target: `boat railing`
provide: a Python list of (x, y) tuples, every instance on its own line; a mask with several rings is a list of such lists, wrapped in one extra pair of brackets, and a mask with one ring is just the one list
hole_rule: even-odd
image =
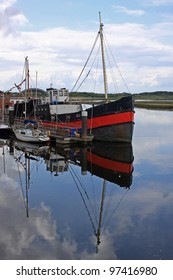
[(69, 125), (62, 123), (58, 123), (44, 122), (45, 123), (40, 122), (39, 125), (40, 128), (46, 128), (50, 133), (51, 137), (55, 138), (58, 137), (64, 137), (62, 138), (69, 137), (79, 137), (81, 133), (81, 127), (76, 125), (75, 126), (73, 125), (67, 124)]

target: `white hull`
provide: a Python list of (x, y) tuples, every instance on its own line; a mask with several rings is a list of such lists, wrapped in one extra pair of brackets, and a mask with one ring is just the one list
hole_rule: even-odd
[(17, 139), (21, 141), (27, 142), (40, 143), (47, 142), (51, 139), (49, 137), (43, 134), (42, 133), (40, 130), (31, 129), (25, 128), (27, 129), (23, 128), (25, 129), (14, 129), (14, 132)]

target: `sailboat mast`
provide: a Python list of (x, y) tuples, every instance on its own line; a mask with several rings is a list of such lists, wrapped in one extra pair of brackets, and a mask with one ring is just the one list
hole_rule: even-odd
[(104, 201), (106, 189), (106, 181), (104, 180), (103, 182), (102, 195), (100, 210), (99, 220), (98, 227), (96, 234), (97, 240), (96, 253), (98, 253), (98, 247), (100, 243), (101, 228), (102, 222), (103, 211)]
[(36, 100), (37, 98), (37, 86), (38, 76), (38, 72), (36, 70)]
[(25, 155), (25, 164), (26, 168), (25, 173), (26, 171), (26, 217), (29, 218), (29, 200), (28, 193), (30, 186), (30, 159), (27, 159), (26, 154)]
[(28, 57), (25, 57), (25, 117), (26, 119), (27, 111), (27, 96), (29, 96), (29, 62)]
[(101, 13), (99, 12), (100, 27), (99, 32), (101, 44), (102, 61), (103, 72), (104, 86), (105, 99), (107, 102), (108, 96), (108, 89), (107, 78), (106, 67), (105, 60), (104, 49), (103, 34), (103, 26), (104, 26), (101, 20)]
[(29, 97), (30, 92), (29, 91), (30, 86), (29, 83), (29, 61), (27, 56), (25, 59), (25, 71), (26, 85), (27, 93)]

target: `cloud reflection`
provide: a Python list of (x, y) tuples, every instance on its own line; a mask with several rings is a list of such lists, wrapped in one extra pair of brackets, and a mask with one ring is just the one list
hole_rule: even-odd
[[(59, 225), (52, 217), (51, 209), (42, 202), (38, 207), (29, 209), (29, 214), (31, 218), (26, 218), (25, 202), (20, 191), (19, 184), (5, 174), (3, 174), (0, 179), (1, 184), (0, 191), (0, 221), (1, 225), (0, 236), (0, 259), (78, 259), (82, 258), (87, 259), (89, 258), (94, 259), (116, 258), (112, 249), (111, 239), (108, 234), (104, 237), (102, 237), (102, 242), (97, 255), (94, 249), (92, 253), (85, 249), (80, 252), (78, 248), (79, 244), (69, 233), (68, 227), (64, 232), (63, 237), (58, 234)], [(96, 241), (94, 236), (90, 241), (93, 246)]]
[[(171, 112), (158, 112), (142, 110), (136, 110), (136, 120), (133, 146), (134, 162), (133, 183), (128, 191), (110, 183), (106, 184), (106, 193), (104, 215), (108, 208), (113, 214), (105, 227), (101, 229), (100, 243), (97, 251), (97, 239), (94, 233), (80, 196), (77, 192), (76, 187), (68, 172), (53, 178), (50, 186), (50, 174), (44, 170), (44, 178), (41, 182), (41, 187), (35, 189), (30, 198), (33, 205), (29, 207), (30, 219), (26, 218), (26, 210), (18, 178), (18, 168), (10, 156), (5, 155), (6, 163), (6, 173), (3, 172), (3, 149), (0, 150), (0, 165), (1, 169), (0, 178), (0, 259), (173, 259), (172, 231), (173, 225), (172, 215), (173, 211), (173, 192), (172, 188), (173, 182), (172, 174), (173, 156), (171, 152), (173, 147), (172, 140), (168, 135), (172, 135), (171, 125), (173, 117)], [(100, 210), (101, 179), (88, 173), (83, 179), (82, 185), (89, 194), (94, 190), (97, 209)], [(166, 121), (162, 131), (162, 125), (159, 121), (163, 117)], [(76, 172), (80, 176), (80, 169), (75, 165)], [(111, 201), (113, 207), (109, 209), (107, 204)]]

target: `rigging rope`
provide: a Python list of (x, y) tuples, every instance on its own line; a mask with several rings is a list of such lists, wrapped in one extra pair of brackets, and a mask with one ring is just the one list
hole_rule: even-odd
[[(81, 86), (82, 86), (89, 75), (90, 74), (93, 67), (95, 63), (96, 58), (98, 57), (99, 60), (99, 57), (100, 47), (99, 45), (98, 51), (97, 51), (94, 59), (89, 71), (88, 72), (85, 77), (80, 84), (76, 90), (77, 92)], [(96, 78), (95, 80), (95, 84), (96, 86)], [(95, 91), (95, 86), (94, 87), (94, 93)], [(97, 67), (96, 69), (98, 69), (98, 65)], [(98, 64), (98, 62), (96, 63)]]
[(86, 65), (87, 65), (90, 58), (94, 49), (96, 44), (99, 37), (99, 33), (98, 33), (95, 40), (92, 48), (87, 60), (84, 65), (80, 74), (76, 82), (71, 91), (72, 93), (77, 84), (82, 74), (85, 69)]
[[(91, 223), (95, 234), (96, 234), (96, 229), (93, 221), (91, 216), (87, 205), (83, 195), (79, 187), (76, 179), (74, 175), (75, 173), (73, 175), (73, 171), (72, 173), (73, 169), (71, 168), (69, 168), (69, 170), (74, 181), (81, 197), (82, 199), (87, 212)], [(86, 195), (86, 192), (85, 193)]]
[(24, 192), (23, 187), (21, 175), (19, 166), (19, 162), (24, 168), (25, 170), (26, 167), (24, 166), (26, 165), (21, 162), (20, 161), (20, 160), (22, 156), (21, 154), (18, 158), (14, 157), (17, 163), (18, 172), (20, 184), (21, 189), (22, 193), (22, 195), (24, 203), (25, 208), (26, 208), (26, 204)]
[(107, 221), (104, 226), (104, 228), (105, 228), (114, 214), (117, 209), (124, 198), (129, 190), (129, 188), (128, 188), (125, 193), (121, 198), (113, 210), (112, 213)]
[(73, 172), (73, 174), (74, 174), (76, 178), (79, 183), (79, 184), (82, 188), (84, 192), (84, 193), (86, 196), (92, 211), (93, 211), (94, 214), (93, 215), (95, 219), (96, 223), (97, 221), (97, 220), (93, 206), (91, 203), (89, 196), (85, 189), (85, 187), (82, 182), (81, 179), (80, 181), (78, 176), (72, 167), (70, 167)]
[[(104, 40), (104, 42), (106, 54), (106, 57), (108, 62), (111, 67), (109, 68), (113, 69), (113, 65), (109, 62), (112, 60), (113, 60), (114, 64), (115, 65), (120, 76), (128, 92), (130, 93), (130, 90), (123, 76), (115, 59), (109, 45), (105, 35), (103, 32)], [(98, 40), (100, 35), (98, 31), (98, 33), (94, 43), (91, 51), (86, 62), (85, 61), (84, 67), (83, 67), (81, 72), (76, 82), (71, 91), (72, 92), (73, 92), (79, 81), (90, 59), (94, 49)], [(115, 74), (112, 69), (111, 73), (112, 79), (112, 81), (116, 90), (116, 92), (120, 92), (119, 88), (118, 87), (117, 80), (115, 76)], [(81, 87), (84, 83), (85, 81), (88, 77), (91, 72), (92, 67), (93, 69), (94, 61), (90, 69), (87, 73), (83, 80), (82, 81), (77, 88), (76, 91), (77, 92)], [(109, 54), (111, 55), (111, 59), (110, 60)], [(96, 82), (95, 80), (95, 84), (94, 89), (96, 86)], [(108, 51), (109, 49), (109, 53), (108, 55)], [(100, 50), (100, 45), (99, 48)], [(95, 88), (94, 91), (95, 93)]]
[(121, 77), (127, 90), (130, 92), (130, 89), (129, 89), (127, 84), (121, 72), (115, 59), (109, 45), (106, 38), (105, 33), (104, 35), (105, 41), (107, 44), (109, 50), (114, 62)]
[(105, 208), (103, 220), (102, 225), (104, 224), (106, 219), (107, 219), (108, 213), (109, 210), (111, 205), (111, 201), (113, 200), (113, 195), (115, 191), (115, 186), (116, 185), (112, 184), (111, 193), (110, 191), (109, 199), (107, 201), (106, 208)]

